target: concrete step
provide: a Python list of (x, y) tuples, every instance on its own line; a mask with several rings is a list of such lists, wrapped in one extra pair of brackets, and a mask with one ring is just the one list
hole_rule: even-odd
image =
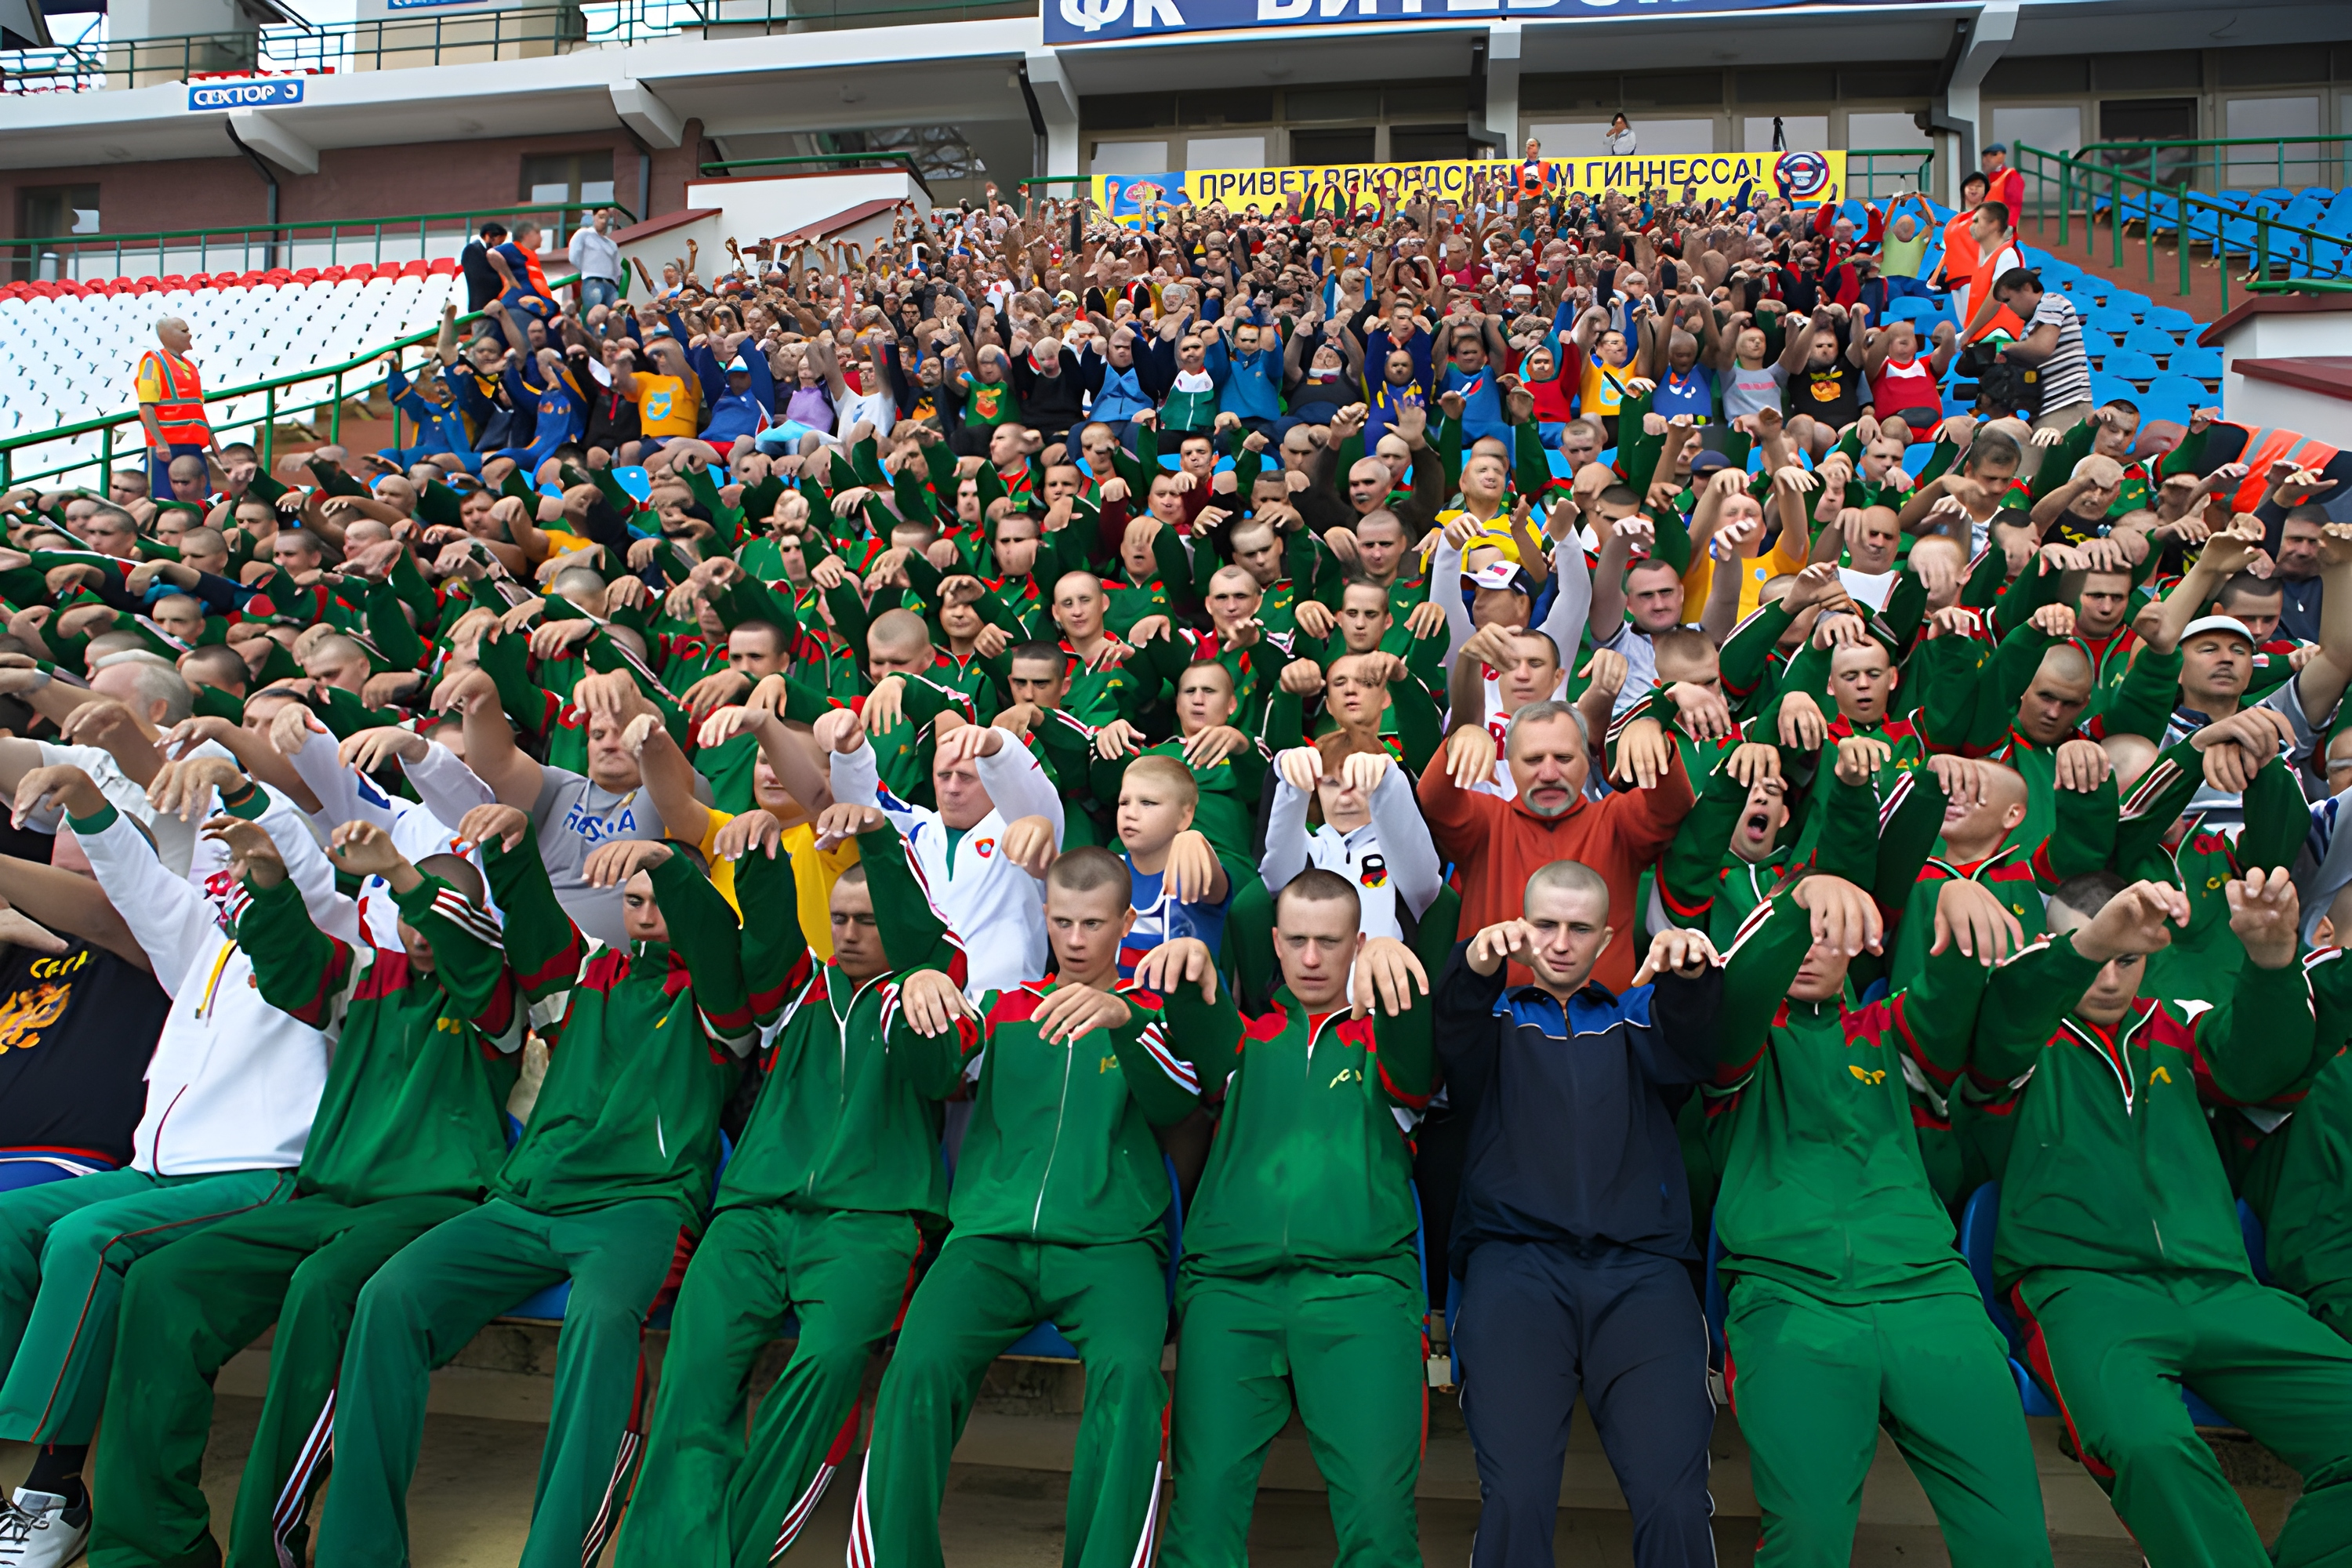
[[(527, 1512), (530, 1472), (551, 1403), (557, 1326), (510, 1322), (492, 1325), (434, 1377), (427, 1410), (456, 1448), (446, 1466), (428, 1460), (412, 1512), (419, 1521), (463, 1500), (467, 1514), (480, 1485), (478, 1443), (528, 1457), (519, 1495)], [(1084, 1400), (1083, 1370), (1072, 1363), (1003, 1357), (990, 1369), (954, 1459), (976, 1477), (974, 1497), (1022, 1498), (1055, 1541)], [(2135, 1568), (2140, 1554), (2094, 1480), (2064, 1450), (2063, 1425), (2054, 1419), (2029, 1419), (2049, 1528), (2066, 1562), (2086, 1568)], [(1432, 1392), (1424, 1462), (1417, 1489), (1433, 1563), (1454, 1561), (1447, 1521), (1461, 1520), (1463, 1559), (1479, 1494), (1475, 1458), (1454, 1395)], [(1933, 1510), (1891, 1439), (1883, 1433), (1861, 1502), (1864, 1541), (1882, 1540), (1892, 1556), (1856, 1556), (1855, 1563), (1944, 1561)], [(1574, 1421), (1562, 1478), (1562, 1527), (1610, 1541), (1626, 1526), (1624, 1500), (1587, 1412)], [(2264, 1539), (2272, 1538), (2300, 1490), (2298, 1477), (2242, 1436), (2206, 1435)], [(1718, 1411), (1709, 1483), (1727, 1563), (1739, 1541), (1751, 1552), (1757, 1510), (1746, 1444), (1734, 1415)], [(1323, 1485), (1301, 1423), (1294, 1416), (1269, 1448), (1261, 1482), (1265, 1497), (1311, 1500), (1296, 1506), (1320, 1520)], [(232, 1405), (257, 1402), (267, 1387), (267, 1341), (234, 1360), (217, 1381), (226, 1423)], [(791, 1352), (781, 1341), (767, 1347), (754, 1373), (755, 1396), (764, 1394)], [(216, 1452), (206, 1474), (233, 1489), (236, 1474)], [(667, 1333), (648, 1335), (648, 1360), (656, 1381)], [(867, 1412), (884, 1364), (878, 1356), (867, 1377)], [(447, 1559), (454, 1567), (474, 1561), (463, 1554)], [(839, 1494), (856, 1489), (845, 1471)], [(825, 1507), (847, 1506), (838, 1493)]]

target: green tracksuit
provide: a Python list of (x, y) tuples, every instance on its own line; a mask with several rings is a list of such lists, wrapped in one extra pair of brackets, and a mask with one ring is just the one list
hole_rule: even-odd
[[(867, 1364), (903, 1311), (922, 1241), (920, 1221), (944, 1212), (946, 1183), (940, 1154), (943, 1100), (961, 1081), (954, 1051), (889, 1039), (903, 963), (860, 984), (833, 963), (811, 966), (789, 858), (753, 853), (737, 861), (737, 888), (745, 915), (744, 965), (755, 1012), (776, 1026), (765, 1082), (717, 1195), (715, 1216), (681, 1285), (641, 1474), (615, 1551), (615, 1563), (657, 1568), (757, 1568), (785, 1551), (814, 1510), (856, 1434), (857, 1398)], [(943, 968), (959, 957), (908, 865), (903, 841), (887, 826), (859, 837), (886, 957)], [(761, 1349), (795, 1316), (799, 1325), (794, 1352), (747, 1433), (748, 1381)]]
[(473, 1206), (505, 1153), (504, 1099), (514, 1084), (521, 1038), (520, 1005), (498, 947), (450, 935), (455, 924), (492, 933), (491, 919), (439, 879), (395, 896), (403, 919), (434, 944), (436, 968), (417, 970), (404, 952), (353, 948), (315, 928), (291, 882), (254, 885), (237, 926), (265, 1001), (333, 1037), (336, 1045), (291, 1201), (234, 1217), (133, 1266), (125, 1283), (124, 1315), (97, 1458), (108, 1500), (95, 1520), (90, 1560), (108, 1568), (220, 1563), (199, 1478), (218, 1370), (276, 1321), (267, 1397), (240, 1485), (229, 1560), (242, 1568), (277, 1568), (281, 1550), (300, 1560), (310, 1501), (327, 1472), (333, 1430), (332, 1394), (357, 1296), (376, 1268), (427, 1229)]
[(1427, 1298), (1415, 1252), (1411, 1153), (1394, 1113), (1424, 1106), (1431, 1089), (1433, 1049), (1426, 1005), (1395, 1017), (1308, 1012), (1282, 988), (1266, 1013), (1245, 1020), (1224, 987), (1213, 1005), (1187, 987), (1166, 999), (1171, 1037), (1183, 1042), (1207, 1083), (1225, 1082), (1223, 1116), (1188, 1222), (1177, 1302), (1181, 1321), (1173, 1436), (1174, 1497), (1163, 1559), (1172, 1568), (1226, 1568), (1244, 1560), (1252, 1505), (1266, 1449), (1297, 1405), (1328, 1491), (1340, 1562), (1360, 1568), (1421, 1563), (1413, 1499), (1426, 1403), (1421, 1320)]
[[(937, 1568), (942, 1560), (938, 1521), (953, 1451), (989, 1362), (1040, 1321), (1050, 1321), (1080, 1352), (1086, 1380), (1085, 1415), (1076, 1439), (1062, 1561), (1070, 1568), (1124, 1568), (1149, 1555), (1149, 1532), (1156, 1517), (1165, 1383), (1159, 1367), (1168, 1323), (1163, 1219), (1170, 1193), (1153, 1127), (1175, 1125), (1198, 1108), (1196, 1072), (1171, 1046), (1156, 997), (1122, 986), (1133, 1013), (1129, 1026), (1058, 1043), (1045, 1041), (1031, 1017), (1056, 985), (1049, 979), (982, 997), (979, 1020), (960, 1025), (961, 1056), (978, 1058), (976, 1101), (950, 1210), (954, 1230), (916, 1295), (880, 1391), (851, 1554), (907, 1568)], [(921, 1040), (901, 1018), (891, 1048), (917, 1048)]]
[(2206, 1104), (2264, 1105), (2300, 1092), (2315, 1067), (2311, 994), (2298, 964), (2270, 971), (2247, 962), (2211, 1007), (2179, 1007), (2138, 997), (2116, 1025), (2096, 1025), (2074, 1011), (2102, 967), (2062, 934), (2012, 960), (1988, 989), (1969, 1070), (1999, 1083), (2032, 1074), (2018, 1092), (2017, 1129), (2002, 1185), (1994, 1273), (2025, 1329), (2028, 1361), (2060, 1405), (2085, 1465), (2103, 1484), (2153, 1566), (2264, 1562), (2263, 1542), (2179, 1397), (2184, 1383), (2303, 1476), (2305, 1489), (2267, 1557), (2281, 1568), (2342, 1563), (2352, 1538), (2352, 1347), (2311, 1319), (2296, 1299), (2252, 1281), (2231, 1192), (2206, 1122)]
[(484, 846), (489, 882), (506, 919), (507, 951), (551, 1050), (551, 1066), (527, 1129), (491, 1184), (491, 1198), (402, 1250), (362, 1291), (338, 1386), (337, 1473), (320, 1522), (318, 1561), (341, 1568), (398, 1568), (407, 1559), (405, 1495), (421, 1444), (429, 1372), (517, 1301), (568, 1279), (571, 1289), (558, 1351), (553, 1415), (541, 1459), (524, 1568), (570, 1568), (602, 1552), (640, 1446), (641, 1337), (646, 1318), (671, 1283), (685, 1245), (699, 1228), (718, 1154), (720, 1110), (754, 1034), (732, 910), (684, 856), (670, 855), (649, 874), (670, 942), (593, 951), (557, 903), (532, 837), (515, 851)]
[(2309, 1091), (2289, 1114), (2284, 1107), (2242, 1108), (2214, 1116), (2217, 1146), (2237, 1188), (2264, 1226), (2265, 1261), (2274, 1283), (2304, 1298), (2314, 1316), (2347, 1340), (2352, 1340), (2352, 1056), (2344, 1047), (2352, 1036), (2352, 967), (2338, 946), (2310, 952), (2304, 964), (2316, 1006), (2316, 1050), (2322, 1061)]
[(2050, 1563), (2033, 1458), (2000, 1338), (1983, 1310), (1921, 1159), (1906, 1089), (1906, 1063), (1948, 1087), (1963, 1063), (1984, 971), (1954, 949), (1927, 962), (1916, 984), (1865, 1007), (1791, 999), (1787, 993), (1811, 943), (1810, 918), (1784, 891), (1761, 907), (1727, 960), (1714, 1093), (1737, 1095), (1725, 1178), (1715, 1213), (1729, 1292), (1726, 1383), (1750, 1450), (1763, 1526), (1759, 1564), (1844, 1564), (1851, 1558), (1863, 1485), (1882, 1425), (1902, 1450), (1937, 1511), (1955, 1568)]

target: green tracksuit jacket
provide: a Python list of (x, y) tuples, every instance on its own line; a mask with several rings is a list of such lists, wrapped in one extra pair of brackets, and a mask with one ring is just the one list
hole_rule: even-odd
[(661, 1198), (677, 1208), (682, 1225), (699, 1223), (718, 1155), (720, 1110), (754, 1033), (733, 912), (697, 868), (676, 854), (651, 868), (670, 942), (593, 951), (556, 900), (533, 838), (513, 852), (485, 845), (488, 879), (507, 921), (507, 949), (551, 1052), (549, 1070), (527, 1128), (492, 1182), (492, 1193), (529, 1211), (553, 1215), (587, 1212), (643, 1198)]
[(2047, 1268), (2122, 1272), (2193, 1270), (2248, 1276), (2244, 1242), (2206, 1119), (2207, 1103), (2262, 1105), (2301, 1093), (2315, 1068), (2311, 994), (2299, 964), (2273, 971), (2244, 963), (2232, 988), (2210, 1007), (2183, 1008), (2140, 997), (2117, 1025), (2095, 1025), (2074, 1012), (2102, 965), (2075, 952), (2071, 933), (2061, 933), (2030, 948), (2002, 967), (1986, 994), (1967, 1067), (1988, 1090), (2032, 1075), (2017, 1094), (2016, 1128), (2003, 1178), (1994, 1268), (2004, 1287), (2030, 1270)]
[(1851, 1305), (1974, 1290), (1922, 1162), (1906, 1089), (1906, 1062), (1947, 1088), (1962, 1068), (1984, 971), (1954, 949), (1927, 962), (1916, 984), (1866, 1006), (1795, 1000), (1786, 994), (1811, 943), (1810, 918), (1784, 891), (1760, 907), (1727, 958), (1715, 1096), (1734, 1096), (1726, 1113), (1734, 1118), (1723, 1190), (1715, 1213), (1726, 1273), (1777, 1281), (1833, 1304)]

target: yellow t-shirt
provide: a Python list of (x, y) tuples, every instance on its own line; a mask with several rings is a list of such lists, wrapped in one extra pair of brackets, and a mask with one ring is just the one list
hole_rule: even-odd
[[(1801, 572), (1807, 563), (1806, 552), (1791, 554), (1783, 552), (1783, 542), (1793, 542), (1786, 529), (1776, 539), (1771, 549), (1759, 556), (1741, 558), (1742, 577), (1738, 617), (1745, 617), (1759, 605), (1761, 585), (1772, 577)], [(1695, 620), (1710, 593), (1714, 562), (1703, 550), (1697, 553), (1684, 578), (1686, 618)]]
[(635, 376), (642, 434), (650, 437), (692, 437), (698, 433), (699, 384), (689, 379), (637, 372)]
[(1618, 415), (1624, 394), (1624, 384), (1633, 375), (1633, 366), (1605, 365), (1596, 358), (1588, 360), (1580, 388), (1579, 414), (1586, 417), (1600, 417)]
[[(846, 869), (859, 862), (858, 845), (853, 837), (829, 850), (818, 850), (812, 824), (803, 822), (783, 829), (780, 843), (793, 867), (799, 919), (805, 940), (818, 961), (829, 961), (833, 952), (830, 934), (829, 897), (834, 884)], [(705, 831), (698, 846), (709, 864), (711, 882), (740, 917), (734, 882), (734, 862), (716, 856), (714, 845), (719, 830), (734, 815), (707, 808)]]

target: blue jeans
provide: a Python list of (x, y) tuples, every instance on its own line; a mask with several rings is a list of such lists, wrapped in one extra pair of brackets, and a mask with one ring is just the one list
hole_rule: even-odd
[(618, 284), (612, 279), (584, 277), (580, 280), (581, 308), (583, 316), (600, 304), (609, 307), (614, 305), (618, 299)]
[(1904, 298), (1931, 299), (1933, 293), (1918, 277), (1886, 276), (1884, 279), (1888, 302)]

